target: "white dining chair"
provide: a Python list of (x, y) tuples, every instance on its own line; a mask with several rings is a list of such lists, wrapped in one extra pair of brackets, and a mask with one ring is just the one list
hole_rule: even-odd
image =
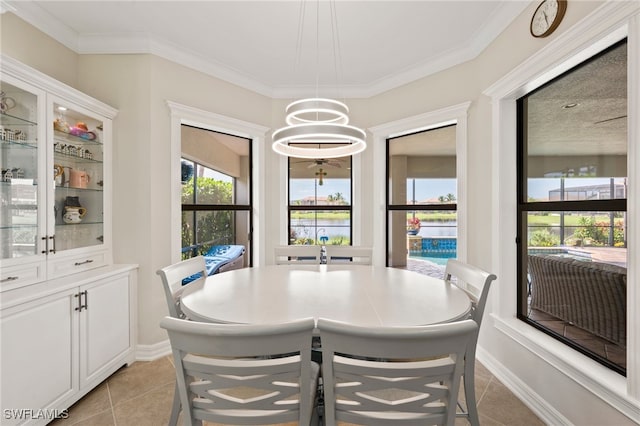
[(372, 265), (372, 247), (353, 246), (331, 245), (326, 245), (326, 252), (327, 264), (346, 263), (353, 265)]
[(464, 367), (464, 358), (467, 348), (477, 331), (477, 324), (470, 319), (457, 322), (424, 326), (402, 327), (363, 327), (321, 318), (317, 322), (323, 349), (323, 359), (324, 413), (326, 426), (335, 426), (337, 421), (369, 425), (453, 425), (456, 417), (457, 396)]
[[(180, 299), (182, 294), (187, 287), (185, 286), (202, 285), (206, 277), (206, 266), (204, 257), (197, 256), (168, 266), (157, 271), (157, 274), (161, 277), (169, 311), (171, 317), (184, 319), (186, 315), (182, 312)], [(176, 426), (181, 407), (180, 399), (176, 382), (169, 426)], [(182, 285), (185, 279), (191, 280), (188, 284)]]
[(478, 332), (469, 346), (465, 357), (464, 380), (463, 378), (466, 410), (461, 403), (458, 404), (461, 410), (456, 416), (467, 419), (472, 426), (479, 426), (479, 420), (475, 392), (475, 359), (478, 336), (491, 283), (496, 280), (497, 276), (472, 265), (453, 259), (448, 259), (445, 271), (445, 280), (463, 290), (471, 300), (472, 306), (469, 318), (476, 322), (478, 327)]
[(239, 425), (271, 424), (293, 422), (299, 425), (317, 424), (318, 418), (314, 406), (319, 370), (319, 366), (311, 361), (311, 338), (315, 323), (313, 317), (280, 324), (265, 324), (257, 325), (204, 323), (165, 317), (160, 324), (168, 332), (173, 354), (179, 392), (183, 409), (183, 424), (188, 425), (196, 424), (201, 425), (203, 421)]
[(274, 258), (276, 265), (309, 264), (320, 264), (320, 256), (321, 258), (320, 246), (314, 245), (288, 245), (286, 246), (278, 246), (274, 247)]
[(197, 285), (203, 283), (207, 276), (205, 260), (203, 256), (198, 256), (175, 263), (157, 271), (157, 274), (161, 277), (168, 305), (170, 316), (177, 318), (184, 318), (185, 316), (180, 306), (180, 298), (186, 287), (183, 283), (185, 279), (192, 279), (188, 285)]

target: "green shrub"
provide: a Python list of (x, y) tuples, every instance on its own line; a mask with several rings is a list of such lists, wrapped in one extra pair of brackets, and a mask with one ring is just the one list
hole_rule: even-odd
[(547, 229), (543, 229), (532, 232), (530, 237), (529, 246), (538, 247), (551, 247), (558, 246), (560, 242), (559, 237), (551, 233)]

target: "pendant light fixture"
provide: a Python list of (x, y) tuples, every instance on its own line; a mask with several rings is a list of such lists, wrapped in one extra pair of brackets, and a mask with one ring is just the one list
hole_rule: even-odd
[[(295, 101), (289, 104), (286, 109), (286, 126), (275, 131), (272, 136), (272, 148), (277, 153), (286, 156), (304, 158), (333, 158), (354, 155), (366, 149), (366, 134), (362, 129), (349, 125), (348, 108), (343, 102), (325, 98), (315, 97)], [(332, 15), (332, 30), (334, 54), (334, 59), (337, 68), (339, 44), (337, 33), (337, 20), (334, 0), (330, 0)], [(298, 42), (298, 52), (300, 52), (302, 29), (304, 18), (304, 0), (302, 4)], [(319, 52), (319, 6), (320, 0), (316, 0), (318, 5), (316, 19), (316, 48)], [(319, 67), (319, 58), (317, 58), (316, 71)], [(316, 94), (318, 81), (316, 76)]]

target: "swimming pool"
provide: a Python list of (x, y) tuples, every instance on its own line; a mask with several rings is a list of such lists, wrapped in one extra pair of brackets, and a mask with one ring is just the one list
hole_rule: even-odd
[(457, 239), (454, 237), (423, 237), (418, 239), (414, 239), (410, 245), (409, 254), (410, 258), (425, 260), (440, 265), (446, 265), (448, 259), (457, 257)]
[(413, 259), (424, 260), (434, 263), (438, 265), (446, 265), (448, 259), (452, 258), (456, 258), (456, 253), (455, 252), (451, 253), (435, 253), (415, 254), (410, 254), (409, 257)]

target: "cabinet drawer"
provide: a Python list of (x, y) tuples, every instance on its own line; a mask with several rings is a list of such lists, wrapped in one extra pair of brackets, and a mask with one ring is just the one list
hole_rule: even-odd
[(21, 287), (39, 282), (45, 280), (45, 275), (42, 263), (33, 263), (31, 264), (12, 266), (0, 268), (0, 287), (3, 291), (15, 288)]
[(71, 257), (66, 257), (62, 259), (51, 261), (49, 265), (49, 278), (54, 278), (69, 275), (103, 266), (106, 264), (104, 253), (93, 253), (91, 254), (79, 255)]

